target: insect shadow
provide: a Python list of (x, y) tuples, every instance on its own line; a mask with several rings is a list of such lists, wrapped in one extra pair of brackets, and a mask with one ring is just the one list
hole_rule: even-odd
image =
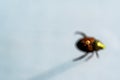
[(51, 78), (61, 74), (66, 71), (74, 67), (83, 63), (84, 63), (84, 60), (81, 60), (77, 62), (73, 62), (73, 60), (69, 60), (71, 61), (68, 61), (53, 68), (47, 71), (45, 71), (45, 72), (38, 75), (32, 78), (29, 79), (32, 80), (49, 80)]

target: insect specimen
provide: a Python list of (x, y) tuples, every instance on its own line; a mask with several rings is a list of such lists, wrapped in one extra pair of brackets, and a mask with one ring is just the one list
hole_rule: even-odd
[(93, 37), (90, 37), (88, 36), (84, 33), (80, 32), (76, 32), (76, 34), (80, 34), (84, 37), (80, 39), (75, 43), (77, 44), (75, 44), (78, 49), (84, 52), (85, 52), (85, 54), (73, 60), (74, 61), (76, 61), (82, 59), (88, 55), (89, 53), (93, 53), (85, 60), (89, 60), (93, 55), (95, 51), (97, 58), (99, 58), (99, 56), (98, 51), (104, 49), (105, 47), (105, 45), (101, 42)]

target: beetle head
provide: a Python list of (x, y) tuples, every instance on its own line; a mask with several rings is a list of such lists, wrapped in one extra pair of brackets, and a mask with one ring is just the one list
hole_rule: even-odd
[(101, 42), (98, 40), (96, 40), (95, 43), (94, 48), (95, 46), (95, 50), (98, 50), (106, 48), (105, 47), (105, 45)]

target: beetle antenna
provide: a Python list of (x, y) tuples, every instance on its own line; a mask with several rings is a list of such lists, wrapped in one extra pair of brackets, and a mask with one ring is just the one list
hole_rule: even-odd
[(80, 34), (84, 37), (87, 37), (85, 33), (77, 31), (75, 34)]

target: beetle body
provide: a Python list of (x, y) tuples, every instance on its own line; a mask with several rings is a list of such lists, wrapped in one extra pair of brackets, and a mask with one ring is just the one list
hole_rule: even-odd
[(92, 51), (92, 55), (90, 57), (89, 56), (87, 60), (91, 58), (93, 56), (93, 52), (96, 52), (96, 54), (98, 58), (99, 56), (97, 52), (98, 51), (102, 49), (104, 49), (104, 47), (105, 47), (103, 43), (93, 37), (91, 37), (85, 36), (87, 35), (81, 32), (77, 32), (77, 34), (80, 34), (84, 37), (80, 39), (76, 42), (76, 47), (80, 50), (86, 53), (84, 55), (79, 57), (73, 60), (75, 61), (79, 60), (83, 58), (89, 54), (87, 53), (91, 53)]
[(85, 52), (93, 52), (94, 50), (94, 43), (95, 39), (91, 37), (89, 38), (85, 38), (78, 40), (78, 42), (76, 44), (77, 48)]

